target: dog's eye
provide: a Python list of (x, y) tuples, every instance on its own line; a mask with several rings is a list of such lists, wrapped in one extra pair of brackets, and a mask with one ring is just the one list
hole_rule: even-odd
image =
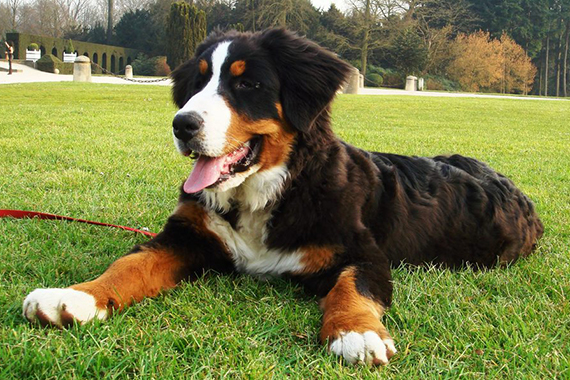
[(237, 82), (234, 85), (236, 89), (240, 90), (244, 90), (259, 89), (261, 86), (260, 82), (253, 82), (246, 80), (241, 80)]

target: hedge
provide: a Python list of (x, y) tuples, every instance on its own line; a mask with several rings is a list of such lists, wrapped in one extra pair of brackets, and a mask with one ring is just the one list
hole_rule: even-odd
[(36, 63), (36, 67), (37, 69), (45, 72), (54, 73), (55, 69), (58, 69), (60, 74), (73, 74), (73, 63), (65, 63), (56, 57), (51, 54), (46, 54), (40, 58)]
[[(78, 55), (87, 55), (93, 61), (94, 53), (97, 53), (97, 60), (99, 65), (103, 66), (102, 60), (104, 54), (106, 54), (107, 62), (106, 66), (107, 70), (111, 71), (111, 56), (115, 56), (115, 72), (121, 71), (126, 65), (131, 63), (141, 51), (134, 49), (74, 40), (54, 38), (45, 36), (34, 35), (19, 33), (6, 33), (6, 40), (10, 40), (14, 41), (14, 59), (25, 59), (25, 49), (32, 43), (39, 44), (42, 55), (51, 54), (54, 47), (57, 51), (58, 59), (63, 59), (63, 54), (65, 47), (71, 43), (74, 47)], [(123, 64), (120, 68), (120, 58), (123, 58)]]

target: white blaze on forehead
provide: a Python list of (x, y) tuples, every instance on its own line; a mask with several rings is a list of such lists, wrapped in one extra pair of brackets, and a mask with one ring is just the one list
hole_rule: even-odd
[(230, 124), (231, 118), (231, 112), (223, 97), (219, 94), (219, 90), (221, 77), (221, 68), (228, 56), (228, 51), (231, 41), (219, 43), (211, 55), (212, 75), (210, 80), (204, 88), (190, 99), (176, 114), (185, 113), (196, 112), (203, 118), (204, 123), (203, 129), (197, 137), (200, 141), (203, 150), (201, 153), (211, 156), (218, 156), (223, 154), (223, 150), (226, 144), (226, 134)]

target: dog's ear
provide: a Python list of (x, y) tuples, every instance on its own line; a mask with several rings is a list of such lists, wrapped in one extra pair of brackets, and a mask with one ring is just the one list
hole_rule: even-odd
[(280, 96), (285, 118), (290, 125), (303, 132), (308, 131), (319, 114), (326, 110), (339, 88), (345, 82), (351, 67), (331, 52), (306, 39), (284, 29), (269, 29), (261, 33), (260, 38), (262, 48), (266, 49), (272, 58), (279, 75), (281, 90)]
[(195, 58), (192, 59), (178, 66), (170, 75), (173, 83), (172, 88), (172, 95), (174, 103), (180, 108), (184, 106), (192, 94), (193, 83), (196, 79), (198, 70), (198, 65)]

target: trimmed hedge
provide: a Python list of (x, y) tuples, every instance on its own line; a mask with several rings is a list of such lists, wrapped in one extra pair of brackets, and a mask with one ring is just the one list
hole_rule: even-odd
[[(141, 51), (134, 49), (93, 43), (74, 40), (55, 38), (44, 36), (34, 35), (19, 33), (6, 33), (6, 40), (10, 40), (14, 41), (14, 59), (25, 59), (25, 50), (31, 43), (35, 43), (39, 45), (43, 55), (47, 54), (51, 54), (54, 47), (57, 51), (59, 61), (63, 58), (63, 53), (67, 45), (72, 45), (79, 55), (87, 55), (92, 61), (95, 53), (97, 54), (97, 64), (104, 66), (102, 60), (105, 53), (107, 60), (106, 67), (110, 72), (111, 68), (111, 57), (115, 55), (115, 72), (120, 72), (128, 64), (134, 60)], [(118, 66), (122, 57), (123, 63), (122, 67)]]
[(54, 73), (57, 68), (60, 74), (73, 74), (73, 63), (65, 63), (56, 57), (51, 54), (46, 54), (40, 58), (36, 63), (36, 68), (39, 70), (50, 73)]

